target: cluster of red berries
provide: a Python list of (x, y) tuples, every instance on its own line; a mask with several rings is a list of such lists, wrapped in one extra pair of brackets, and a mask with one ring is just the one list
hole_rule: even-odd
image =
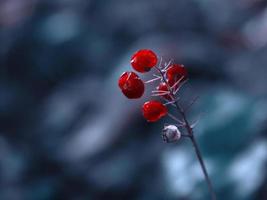
[[(162, 79), (156, 90), (161, 93), (163, 98), (170, 101), (174, 98), (169, 92), (170, 88), (174, 87), (176, 90), (180, 85), (176, 83), (181, 83), (187, 79), (187, 71), (183, 65), (176, 64), (172, 64), (164, 71), (165, 83)], [(135, 72), (129, 71), (131, 72), (125, 72), (119, 77), (118, 84), (122, 92), (127, 98), (131, 99), (135, 99), (139, 98), (143, 95), (145, 88), (145, 84)], [(132, 56), (131, 60), (131, 64), (134, 70), (141, 73), (145, 73), (148, 72), (157, 65), (158, 61), (158, 56), (151, 50), (147, 49), (143, 49), (138, 51)], [(165, 116), (168, 112), (166, 106), (159, 101), (153, 100), (152, 101), (148, 101), (144, 103), (142, 109), (144, 117), (150, 122), (154, 122)]]

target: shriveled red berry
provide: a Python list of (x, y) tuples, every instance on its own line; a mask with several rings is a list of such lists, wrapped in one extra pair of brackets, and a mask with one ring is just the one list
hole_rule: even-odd
[(134, 69), (139, 72), (144, 73), (149, 71), (156, 65), (158, 60), (157, 55), (151, 50), (147, 49), (143, 49), (141, 50), (140, 50), (135, 53), (134, 54), (131, 59), (131, 64)]
[(186, 69), (183, 65), (177, 64), (173, 64), (167, 69), (166, 74), (166, 76), (171, 87), (172, 86), (177, 82), (177, 81), (181, 79), (180, 83), (181, 82), (182, 82), (186, 80), (188, 75), (188, 73)]
[(160, 102), (158, 101), (148, 101), (144, 103), (142, 109), (144, 118), (148, 121), (150, 122), (154, 122), (158, 120), (166, 115), (168, 111), (167, 112), (167, 107)]
[(122, 92), (127, 98), (132, 99), (140, 98), (143, 95), (144, 91), (144, 84), (143, 82), (136, 73), (132, 72), (124, 72), (120, 77), (118, 81), (118, 84)]
[[(158, 91), (161, 92), (168, 92), (169, 91), (168, 88), (167, 84), (165, 82), (161, 82), (157, 88)], [(170, 101), (172, 100), (171, 96), (168, 94), (164, 94), (166, 95), (162, 95), (162, 97)]]

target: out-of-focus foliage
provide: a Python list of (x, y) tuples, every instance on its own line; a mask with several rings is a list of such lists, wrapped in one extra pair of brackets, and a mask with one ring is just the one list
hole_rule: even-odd
[[(140, 107), (143, 102), (150, 98), (148, 92), (142, 99), (135, 101), (128, 101), (121, 95), (117, 85), (117, 79), (123, 71), (130, 69), (129, 59), (133, 52), (141, 48), (150, 48), (166, 58), (185, 64), (190, 73), (190, 81), (182, 90), (183, 104), (187, 105), (193, 97), (199, 95), (200, 99), (190, 111), (189, 116), (192, 121), (201, 116), (195, 132), (218, 196), (220, 200), (267, 200), (267, 176), (266, 172), (267, 152), (266, 127), (267, 115), (267, 2), (263, 0), (135, 0), (0, 0), (0, 7), (0, 200), (42, 200), (135, 199), (142, 200), (171, 199), (208, 199), (207, 188), (190, 143), (185, 139), (176, 144), (163, 144), (160, 133), (164, 123), (171, 120), (161, 120), (161, 123), (149, 124), (141, 116)], [(152, 74), (142, 76), (146, 81)]]

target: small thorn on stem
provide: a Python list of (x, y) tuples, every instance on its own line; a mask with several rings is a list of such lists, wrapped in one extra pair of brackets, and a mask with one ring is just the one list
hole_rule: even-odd
[(153, 91), (152, 90), (152, 95), (150, 96), (163, 96), (168, 95), (171, 93), (169, 91), (157, 90)]
[(183, 124), (174, 124), (178, 127), (185, 127), (185, 125)]
[(198, 96), (194, 97), (194, 98), (190, 103), (185, 109), (185, 113), (186, 112), (193, 106), (193, 104), (197, 103), (196, 102), (199, 98), (199, 96)]
[(171, 93), (169, 91), (161, 90), (153, 90), (152, 93)]
[(176, 108), (175, 101), (173, 100), (174, 101), (170, 101), (166, 99), (162, 96), (160, 96), (166, 103), (163, 104), (166, 105), (170, 105)]
[(178, 119), (174, 116), (172, 114), (168, 113), (168, 116), (174, 120), (174, 121), (178, 122), (179, 125), (184, 126), (185, 125), (184, 122)]
[(200, 119), (197, 120), (193, 123), (190, 125), (191, 129), (194, 129), (197, 124), (198, 124), (199, 120)]
[(153, 76), (158, 78), (162, 79), (162, 77), (158, 75), (154, 74), (153, 75)]
[(161, 55), (160, 60), (158, 66), (160, 69), (161, 67), (163, 58), (162, 60), (162, 56)]
[(196, 127), (196, 126), (199, 122), (201, 117), (204, 113), (200, 113), (197, 118), (190, 126), (192, 129)]
[(168, 102), (164, 103), (164, 105), (168, 105), (173, 104), (176, 102), (174, 101), (166, 101)]
[(157, 95), (162, 96), (170, 94), (170, 92), (168, 91), (152, 91), (152, 95)]
[[(174, 90), (173, 94), (174, 92), (174, 96), (180, 89), (187, 81), (188, 80), (186, 80), (182, 82), (182, 81), (184, 77), (183, 75), (171, 88)], [(176, 87), (178, 84), (179, 86), (176, 88)]]
[(173, 61), (172, 59), (167, 63), (165, 63), (165, 66), (162, 70), (162, 71), (166, 71)]
[(148, 83), (152, 83), (153, 82), (161, 79), (161, 77), (157, 77), (157, 78), (152, 79), (145, 82), (147, 84)]

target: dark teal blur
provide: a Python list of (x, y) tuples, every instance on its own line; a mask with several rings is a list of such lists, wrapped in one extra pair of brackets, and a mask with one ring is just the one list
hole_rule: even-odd
[[(190, 122), (198, 121), (194, 131), (219, 200), (267, 200), (267, 194), (267, 1), (263, 0), (0, 0), (0, 200), (209, 200), (208, 190), (191, 144), (185, 137), (175, 144), (167, 144), (162, 141), (161, 133), (164, 123), (173, 123), (172, 119), (165, 118), (156, 123), (148, 123), (142, 118), (141, 107), (144, 102), (152, 98), (149, 93), (156, 85), (146, 85), (146, 94), (139, 100), (128, 100), (122, 95), (117, 85), (117, 81), (122, 72), (132, 70), (130, 63), (131, 54), (140, 49), (148, 48), (153, 50), (167, 62), (172, 58), (174, 62), (184, 64), (189, 72), (189, 81), (184, 86), (179, 94), (182, 103), (185, 108), (195, 96), (199, 96), (198, 100), (188, 112)], [(152, 72), (140, 75), (143, 80), (149, 80), (152, 76)], [(176, 115), (175, 110), (170, 110), (172, 114)]]

